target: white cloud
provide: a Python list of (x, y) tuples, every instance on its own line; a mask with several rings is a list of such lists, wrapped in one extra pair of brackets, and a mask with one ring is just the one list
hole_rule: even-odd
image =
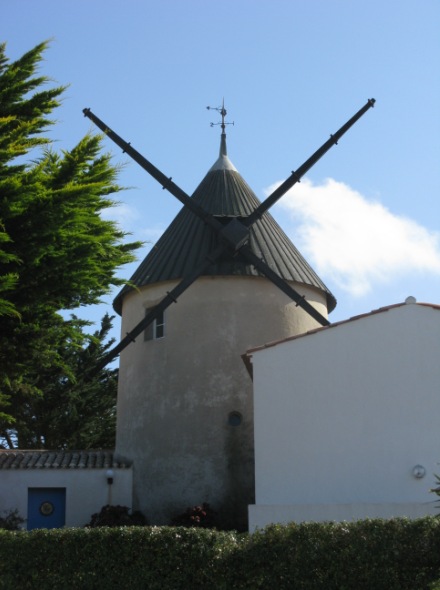
[[(378, 202), (372, 202), (347, 185), (329, 178), (320, 185), (314, 185), (309, 179), (304, 179), (281, 199), (279, 206), (289, 211), (296, 225), (292, 239), (324, 280), (332, 280), (342, 289), (356, 296), (366, 295), (377, 283), (386, 283), (413, 272), (440, 275), (440, 234), (428, 230), (414, 221), (394, 214)], [(280, 183), (268, 188), (268, 195)]]

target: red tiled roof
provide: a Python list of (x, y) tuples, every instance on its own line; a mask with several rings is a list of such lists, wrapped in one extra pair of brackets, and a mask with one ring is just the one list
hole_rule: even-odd
[(368, 317), (407, 305), (411, 305), (413, 304), (424, 307), (430, 307), (436, 310), (440, 310), (440, 305), (428, 303), (409, 303), (403, 302), (382, 307), (363, 314), (360, 314), (347, 319), (338, 321), (323, 327), (319, 327), (309, 331), (282, 339), (270, 342), (264, 344), (250, 349), (241, 356), (244, 357), (250, 355), (254, 352), (275, 346), (281, 343), (286, 342), (331, 329), (338, 326), (356, 321), (360, 319)]
[(129, 463), (116, 460), (112, 450), (59, 451), (43, 450), (0, 450), (0, 469), (93, 469), (126, 468), (130, 467)]
[(347, 319), (336, 322), (326, 326), (316, 328), (312, 330), (303, 333), (278, 340), (269, 342), (259, 346), (251, 348), (241, 355), (241, 357), (250, 376), (253, 378), (252, 356), (255, 352), (276, 346), (282, 343), (287, 342), (332, 329), (333, 328), (338, 326), (356, 321), (360, 319), (368, 317), (407, 305), (415, 304), (416, 305), (426, 307), (430, 307), (436, 310), (440, 310), (440, 305), (428, 303), (417, 303), (414, 301), (394, 304), (382, 307), (367, 313), (357, 315)]

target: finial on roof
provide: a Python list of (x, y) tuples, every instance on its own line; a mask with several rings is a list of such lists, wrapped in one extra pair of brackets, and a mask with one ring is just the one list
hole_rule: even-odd
[(206, 108), (209, 110), (215, 110), (219, 112), (222, 118), (221, 122), (214, 123), (212, 122), (210, 123), (211, 127), (217, 125), (221, 125), (222, 132), (221, 137), (220, 156), (225, 156), (227, 155), (225, 127), (230, 124), (234, 125), (234, 122), (230, 123), (225, 121), (225, 118), (227, 114), (224, 104), (224, 97), (223, 99), (221, 107), (213, 107), (207, 106)]

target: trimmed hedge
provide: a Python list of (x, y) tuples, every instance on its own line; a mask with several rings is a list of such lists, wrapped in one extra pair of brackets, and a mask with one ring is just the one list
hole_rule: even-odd
[(429, 584), (440, 577), (440, 520), (432, 517), (418, 520), (400, 519), (384, 520), (376, 519), (345, 523), (307, 523), (300, 525), (293, 524), (286, 526), (274, 525), (252, 536), (243, 552), (247, 555), (244, 560), (246, 571), (252, 572), (252, 580), (235, 588), (276, 588), (280, 590), (296, 589), (307, 590), (423, 590), (429, 588)]
[(51, 590), (58, 588), (73, 590), (107, 590), (127, 588), (131, 590), (204, 589), (213, 586), (219, 558), (223, 549), (234, 544), (234, 536), (204, 529), (197, 529), (162, 527), (130, 527), (38, 530), (17, 533), (5, 532), (0, 535), (0, 588), (8, 589)]
[(232, 590), (236, 589), (321, 590), (427, 590), (435, 580), (440, 580), (440, 518), (426, 518), (412, 521), (405, 519), (359, 521), (352, 523), (315, 523), (274, 525), (250, 535), (210, 530), (166, 527), (137, 527), (37, 530), (29, 532), (0, 531), (0, 589), (52, 590), (57, 587), (72, 590), (108, 590), (126, 588), (133, 590)]

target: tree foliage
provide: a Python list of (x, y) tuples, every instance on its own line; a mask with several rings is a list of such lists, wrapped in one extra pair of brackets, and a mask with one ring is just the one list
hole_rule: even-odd
[(11, 428), (4, 424), (3, 433), (4, 447), (66, 449), (113, 448), (115, 441), (117, 382), (118, 369), (110, 367), (103, 369), (96, 377), (84, 379), (102, 358), (113, 344), (113, 339), (108, 340), (108, 333), (112, 326), (112, 317), (106, 314), (102, 320), (100, 328), (90, 334), (82, 330), (88, 323), (74, 316), (67, 322), (60, 320), (59, 327), (52, 325), (53, 346), (61, 362), (40, 370), (33, 377), (33, 388), (23, 387), (17, 390), (11, 398), (8, 410), (15, 419)]
[[(50, 81), (44, 76), (38, 76), (37, 71), (47, 44), (41, 43), (12, 64), (7, 60), (5, 44), (0, 45), (0, 413), (0, 432), (20, 425), (26, 445), (47, 443), (51, 440), (48, 429), (26, 434), (24, 415), (29, 411), (28, 421), (38, 421), (37, 411), (44, 410), (49, 415), (57, 397), (70, 388), (72, 396), (88, 396), (93, 389), (102, 386), (104, 392), (114, 375), (105, 372), (98, 375), (80, 391), (80, 383), (87, 357), (99, 356), (105, 346), (102, 339), (108, 332), (110, 318), (104, 318), (100, 333), (89, 337), (83, 333), (84, 323), (76, 318), (64, 320), (58, 312), (96, 303), (114, 286), (124, 283), (116, 276), (117, 268), (133, 259), (138, 242), (124, 243), (125, 235), (114, 222), (102, 219), (101, 211), (116, 204), (111, 195), (122, 189), (117, 183), (118, 168), (111, 163), (110, 155), (101, 153), (101, 136), (87, 134), (73, 149), (57, 153), (45, 133), (54, 122), (49, 116), (59, 105), (64, 86), (46, 88)], [(79, 444), (81, 439), (69, 436), (65, 444)], [(73, 419), (78, 407), (68, 415)]]

